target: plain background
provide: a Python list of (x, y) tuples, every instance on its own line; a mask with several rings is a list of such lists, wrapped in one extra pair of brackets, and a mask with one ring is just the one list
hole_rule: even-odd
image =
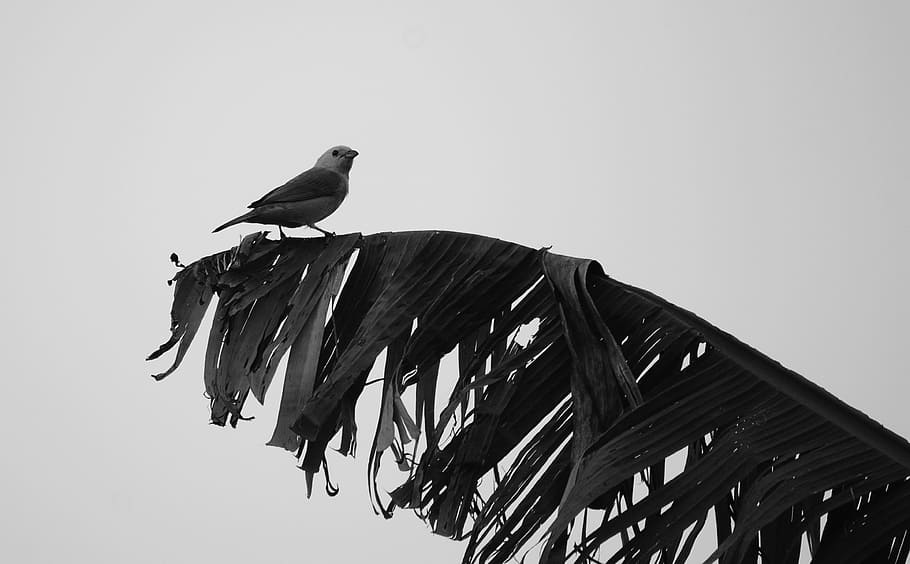
[(905, 364), (910, 316), (907, 213), (910, 172), (910, 9), (905, 2), (512, 2), (54, 2), (5, 0), (0, 6), (0, 174), (5, 212), (3, 289), (5, 399), (0, 415), (4, 455), (0, 473), (0, 559), (7, 562), (424, 562), (429, 549), (437, 562), (458, 562), (463, 546), (435, 536), (407, 512), (387, 522), (373, 515), (366, 494), (366, 451), (374, 423), (375, 402), (363, 410), (360, 458), (330, 461), (343, 490), (338, 498), (305, 498), (303, 477), (285, 452), (265, 446), (277, 411), (278, 381), (263, 408), (250, 401), (248, 412), (258, 418), (235, 431), (209, 426), (201, 379), (203, 338), (196, 342), (180, 371), (158, 384), (147, 376), (169, 364), (142, 360), (167, 336), (172, 250), (187, 261), (234, 245), (249, 226), (211, 235), (211, 228), (243, 211), (247, 203), (306, 168), (331, 144), (358, 148), (350, 198), (323, 226), (336, 232), (429, 229), (474, 232), (599, 261), (607, 272), (688, 308), (804, 375), (902, 435), (910, 435)]

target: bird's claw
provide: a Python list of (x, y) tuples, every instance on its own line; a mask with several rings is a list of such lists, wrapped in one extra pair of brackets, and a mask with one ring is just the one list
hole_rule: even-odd
[(330, 232), (323, 229), (319, 227), (314, 224), (308, 224), (307, 226), (322, 233), (327, 239), (332, 238), (333, 238), (337, 235), (333, 232)]

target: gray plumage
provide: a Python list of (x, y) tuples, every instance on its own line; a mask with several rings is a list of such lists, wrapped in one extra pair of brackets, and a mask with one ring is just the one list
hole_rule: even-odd
[(359, 153), (343, 145), (330, 148), (318, 159), (313, 167), (290, 180), (249, 205), (250, 211), (219, 226), (212, 232), (216, 232), (242, 222), (275, 225), (282, 227), (296, 227), (307, 226), (327, 234), (330, 234), (314, 224), (327, 217), (337, 209), (348, 194), (349, 182), (348, 176), (354, 159)]

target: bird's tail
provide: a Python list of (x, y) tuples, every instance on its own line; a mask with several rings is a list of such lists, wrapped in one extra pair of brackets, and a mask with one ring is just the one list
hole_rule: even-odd
[(226, 228), (245, 221), (254, 217), (256, 210), (252, 210), (221, 225), (213, 230), (213, 234)]

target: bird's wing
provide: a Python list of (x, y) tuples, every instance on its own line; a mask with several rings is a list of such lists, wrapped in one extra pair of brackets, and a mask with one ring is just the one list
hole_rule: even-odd
[(248, 207), (253, 208), (268, 204), (299, 202), (327, 196), (334, 196), (343, 190), (345, 178), (337, 172), (324, 168), (311, 168), (290, 180), (285, 184), (274, 189), (261, 198), (251, 203)]

